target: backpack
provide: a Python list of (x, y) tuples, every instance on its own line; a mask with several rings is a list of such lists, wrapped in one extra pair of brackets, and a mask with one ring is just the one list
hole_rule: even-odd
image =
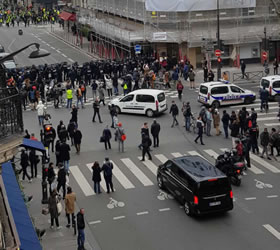
[(83, 84), (81, 87), (81, 91), (84, 92), (85, 90), (85, 86)]
[(178, 85), (178, 90), (183, 90), (183, 85), (181, 84)]
[(106, 169), (104, 172), (105, 176), (109, 176), (112, 175), (112, 163), (110, 162), (105, 164), (109, 167), (107, 168)]

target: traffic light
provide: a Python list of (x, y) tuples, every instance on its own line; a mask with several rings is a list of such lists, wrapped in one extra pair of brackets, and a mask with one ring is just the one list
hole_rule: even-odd
[(222, 60), (221, 57), (218, 57), (217, 60), (219, 64), (223, 61)]

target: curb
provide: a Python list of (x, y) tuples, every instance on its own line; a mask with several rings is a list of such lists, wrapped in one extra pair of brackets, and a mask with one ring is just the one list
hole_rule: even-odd
[(48, 33), (60, 40), (66, 43), (70, 46), (73, 47), (78, 50), (97, 60), (101, 59), (97, 56), (94, 56), (94, 55), (90, 53), (75, 45), (66, 40), (63, 39), (63, 38), (51, 31), (48, 31)]

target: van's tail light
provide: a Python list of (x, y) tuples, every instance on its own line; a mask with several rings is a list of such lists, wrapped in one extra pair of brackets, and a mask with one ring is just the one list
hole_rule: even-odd
[(197, 205), (198, 205), (198, 197), (196, 196), (194, 196), (194, 204)]
[(209, 92), (207, 96), (208, 100), (210, 100), (210, 94)]
[(216, 178), (214, 179), (208, 179), (208, 182), (217, 181), (219, 179)]
[(233, 199), (233, 193), (231, 189), (230, 194), (230, 198)]
[(240, 174), (240, 170), (235, 171), (239, 174)]
[(272, 92), (272, 87), (270, 85), (269, 89), (269, 93), (271, 96)]
[(156, 101), (156, 107), (157, 111), (159, 107), (159, 103), (157, 99)]

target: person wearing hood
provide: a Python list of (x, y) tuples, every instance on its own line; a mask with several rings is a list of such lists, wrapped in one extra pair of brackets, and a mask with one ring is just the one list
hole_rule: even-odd
[(109, 159), (107, 156), (105, 159), (105, 161), (101, 169), (102, 172), (103, 170), (104, 179), (106, 183), (107, 191), (107, 193), (110, 193), (110, 188), (113, 193), (114, 191), (112, 180), (113, 173), (112, 172), (113, 168), (113, 164)]
[(41, 126), (43, 126), (44, 116), (46, 108), (42, 102), (43, 101), (39, 101), (39, 103), (36, 108), (37, 110), (38, 118), (40, 127)]

